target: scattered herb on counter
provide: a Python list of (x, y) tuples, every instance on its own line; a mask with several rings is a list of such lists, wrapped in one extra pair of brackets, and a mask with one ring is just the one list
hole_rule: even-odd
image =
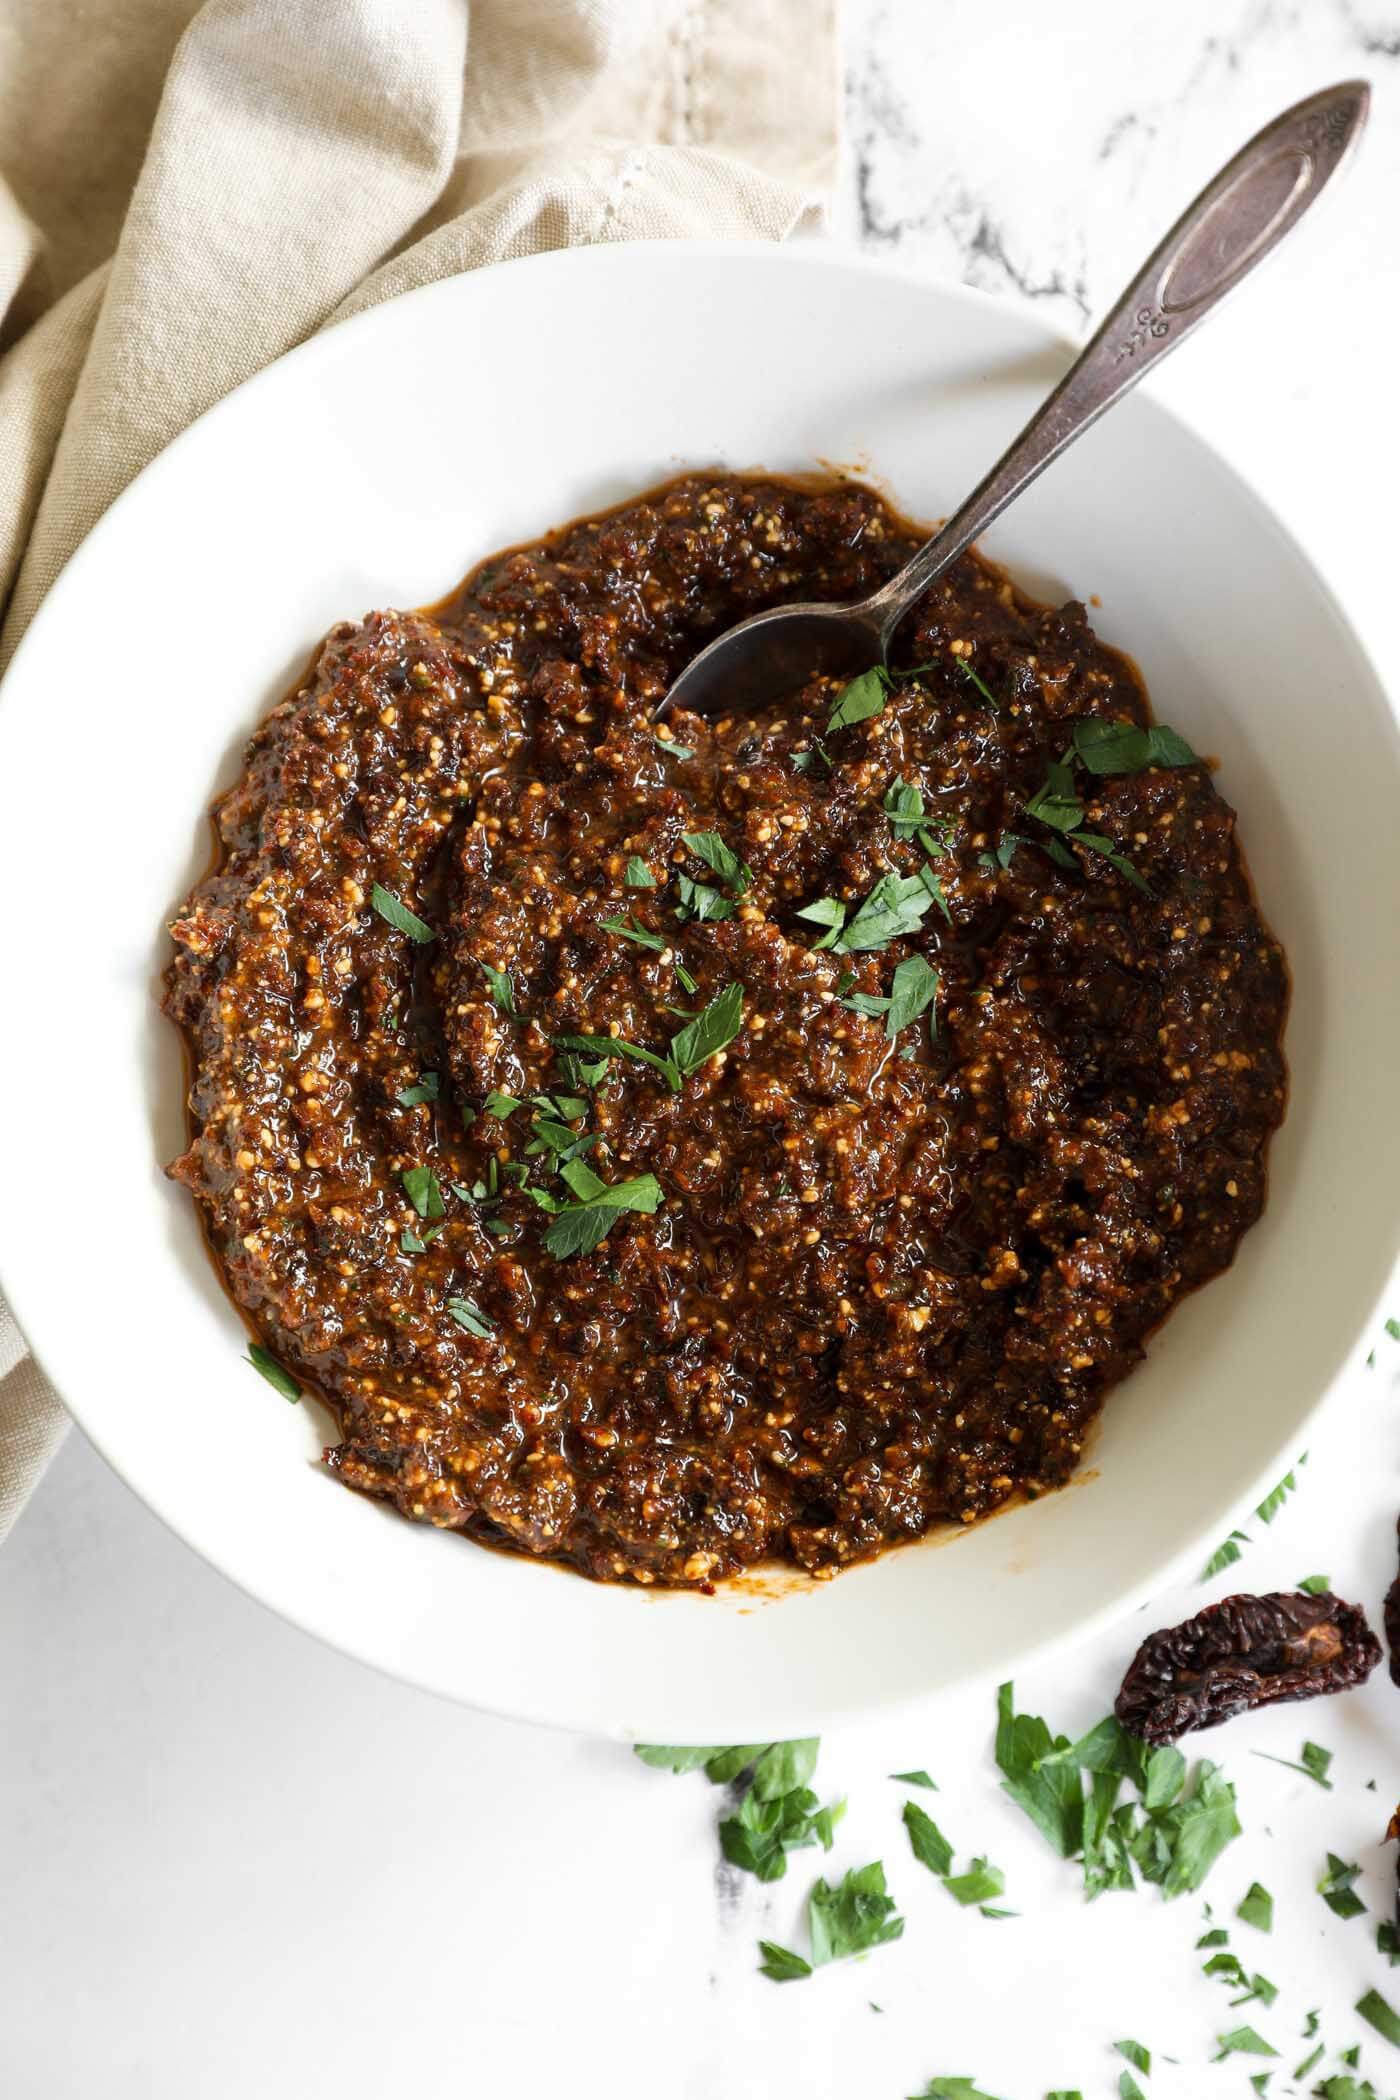
[(1131, 2038), (1114, 2042), (1114, 2048), (1131, 2066), (1147, 2075), (1151, 2074), (1151, 2055), (1146, 2046)]
[(950, 1872), (953, 1859), (953, 1849), (936, 1824), (916, 1802), (906, 1800), (902, 1814), (915, 1857), (931, 1872), (941, 1878)]
[[(1265, 1524), (1270, 1524), (1290, 1495), (1296, 1491), (1297, 1484), (1295, 1470), (1290, 1470), (1260, 1504), (1255, 1513)], [(1299, 1466), (1306, 1463), (1307, 1454), (1303, 1453), (1298, 1462)]]
[(423, 1074), (417, 1083), (401, 1090), (395, 1097), (401, 1106), (408, 1107), (434, 1101), (439, 1098), (440, 1085), (437, 1073), (428, 1072)]
[(1314, 1595), (1326, 1593), (1331, 1589), (1331, 1576), (1314, 1574), (1301, 1579), (1296, 1586), (1301, 1590)]
[(385, 922), (418, 944), (425, 945), (434, 941), (435, 937), (433, 930), (394, 894), (376, 881), (372, 886), (370, 899), (372, 908)]
[(811, 1935), (813, 1967), (844, 1958), (899, 1939), (903, 1935), (905, 1923), (887, 1892), (883, 1863), (877, 1861), (849, 1871), (834, 1888), (819, 1878), (809, 1897), (809, 1927)]
[(1271, 1933), (1273, 1920), (1273, 1897), (1259, 1882), (1253, 1882), (1236, 1909), (1236, 1916), (1246, 1923), (1265, 1933)]
[(1211, 2060), (1218, 2062), (1232, 2054), (1241, 2053), (1266, 2056), (1276, 2056), (1280, 2053), (1251, 2026), (1243, 2025), (1226, 2034), (1217, 2036), (1218, 2054)]
[(760, 1965), (760, 1973), (776, 1981), (800, 1980), (812, 1976), (812, 1965), (800, 1955), (772, 1941), (760, 1939), (758, 1945), (764, 1958)]
[(1400, 2049), (1400, 2017), (1380, 1993), (1373, 1988), (1367, 1990), (1354, 2008), (1357, 2014), (1364, 2019), (1393, 2046)]
[(295, 1379), (262, 1344), (254, 1342), (249, 1344), (246, 1360), (284, 1399), (294, 1403), (300, 1400), (303, 1389)]
[[(995, 1755), (1005, 1789), (1063, 1858), (1082, 1856), (1085, 1891), (1090, 1899), (1107, 1890), (1134, 1888), (1136, 1872), (1170, 1898), (1198, 1888), (1225, 1847), (1240, 1833), (1233, 1787), (1215, 1765), (1203, 1759), (1189, 1772), (1183, 1755), (1172, 1747), (1149, 1748), (1109, 1715), (1076, 1743), (1052, 1735), (1043, 1719), (1014, 1712), (1012, 1686), (1000, 1687)], [(1140, 1803), (1117, 1802), (1125, 1778), (1136, 1788)]]
[(1124, 2070), (1120, 2075), (1117, 2089), (1120, 2100), (1146, 2100), (1143, 2090), (1130, 2071)]
[(1310, 1741), (1304, 1741), (1299, 1761), (1288, 1760), (1269, 1753), (1254, 1751), (1255, 1755), (1300, 1773), (1312, 1779), (1324, 1789), (1331, 1790), (1332, 1783), (1326, 1775), (1332, 1761), (1333, 1753)]
[(713, 1784), (733, 1784), (749, 1774), (748, 1783), (734, 1811), (718, 1824), (722, 1855), (731, 1863), (767, 1882), (784, 1877), (788, 1852), (818, 1843), (829, 1851), (846, 1805), (843, 1799), (823, 1807), (808, 1785), (816, 1766), (819, 1738), (719, 1747), (634, 1745), (635, 1754), (648, 1764), (674, 1772), (703, 1769)]
[(914, 1770), (896, 1773), (888, 1775), (893, 1782), (919, 1786), (929, 1790), (938, 1791), (937, 1785), (925, 1769), (919, 1768)]
[(1300, 2063), (1294, 2070), (1292, 2075), (1295, 2080), (1300, 2080), (1307, 2075), (1321, 2060), (1325, 2052), (1324, 2046), (1319, 2043)]
[[(962, 2075), (956, 2076), (945, 2075), (932, 2078), (919, 2095), (911, 2096), (911, 2100), (996, 2100), (996, 2096), (985, 2093), (970, 2076)], [(1060, 2100), (1079, 2100), (1079, 2095), (1060, 2096)], [(1046, 2100), (1056, 2100), (1056, 2096), (1050, 2095)]]
[(1354, 1883), (1359, 1877), (1361, 1869), (1358, 1863), (1347, 1863), (1330, 1851), (1327, 1856), (1327, 1866), (1317, 1884), (1317, 1890), (1334, 1914), (1340, 1918), (1348, 1920), (1365, 1913), (1366, 1905), (1354, 1892)]

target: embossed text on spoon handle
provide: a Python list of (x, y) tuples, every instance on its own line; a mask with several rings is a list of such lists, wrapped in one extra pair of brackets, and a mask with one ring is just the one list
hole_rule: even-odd
[(1291, 107), (1246, 144), (1197, 197), (1146, 262), (1070, 369), (990, 472), (957, 511), (870, 603), (879, 614), (886, 647), (902, 615), (935, 579), (1055, 457), (1184, 338), (1296, 224), (1350, 152), (1364, 127), (1370, 96), (1366, 82), (1348, 80)]

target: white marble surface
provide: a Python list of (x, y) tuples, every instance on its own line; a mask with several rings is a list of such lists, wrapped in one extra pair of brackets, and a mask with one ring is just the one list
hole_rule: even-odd
[[(1245, 1831), (1205, 1890), (1225, 1915), (1256, 1876), (1278, 1900), (1270, 1939), (1236, 1926), (1234, 1946), (1281, 1990), (1273, 2008), (1238, 2008), (1198, 1973), (1199, 1902), (1113, 1894), (1093, 1906), (994, 1784), (986, 1696), (829, 1741), (820, 1782), (852, 1796), (834, 1865), (883, 1856), (909, 1925), (903, 1942), (784, 1990), (753, 1973), (757, 1934), (795, 1940), (811, 1854), (772, 1889), (716, 1869), (715, 1798), (702, 1780), (654, 1776), (616, 1750), (484, 1720), (383, 1681), (270, 1619), (167, 1536), (75, 1435), (6, 1549), (0, 1569), (0, 2089), (7, 2100), (276, 2100), (570, 2091), (603, 2100), (901, 2099), (936, 2074), (967, 2073), (999, 2100), (1116, 2093), (1121, 2035), (1153, 2046), (1152, 2100), (1246, 2096), (1249, 2072), (1274, 2068), (1271, 2096), (1292, 2091), (1306, 2011), (1319, 2007), (1329, 2056), (1357, 2041), (1378, 2092), (1400, 2090), (1400, 2058), (1350, 2012), (1367, 1984), (1400, 1998), (1373, 1946), (1394, 1870), (1376, 1842), (1397, 1789), (1397, 1696), (1381, 1673), (1361, 1696), (1239, 1723), (1209, 1746), (1237, 1782)], [(1246, 471), (1314, 553), (1397, 688), (1387, 491), (1399, 468), (1392, 378), (1400, 313), (1400, 13), (1373, 0), (1180, 0), (1170, 8), (1094, 0), (847, 0), (849, 140), (837, 237), (1036, 306), (1078, 333), (1197, 185), (1256, 125), (1303, 91), (1361, 70), (1378, 90), (1370, 139), (1343, 192), (1154, 384)], [(1233, 1574), (1253, 1587), (1286, 1586), (1315, 1570), (1374, 1605), (1390, 1576), (1400, 1479), (1392, 1343), (1379, 1339), (1379, 1366), (1334, 1397), (1295, 1496)], [(931, 1805), (961, 1853), (985, 1851), (1006, 1870), (1013, 1921), (964, 1915), (907, 1853), (889, 1770), (926, 1764), (945, 1790)], [(1140, 1626), (1127, 1626), (1063, 1670), (1030, 1673), (1021, 1700), (1075, 1733), (1101, 1714)], [(1327, 1848), (1362, 1863), (1369, 1918), (1338, 1922), (1311, 1888)], [(1208, 2067), (1213, 2035), (1250, 2019), (1282, 2053)], [(1293, 1756), (1307, 1734), (1336, 1750), (1332, 1792), (1251, 1753)], [(1226, 1577), (1161, 1601), (1164, 1620), (1230, 1588)]]

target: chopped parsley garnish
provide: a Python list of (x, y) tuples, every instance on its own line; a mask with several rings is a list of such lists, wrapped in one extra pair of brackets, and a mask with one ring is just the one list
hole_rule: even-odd
[(1273, 1899), (1269, 1891), (1254, 1881), (1237, 1907), (1236, 1914), (1242, 1921), (1266, 1933), (1272, 1932), (1273, 1912)]
[(1377, 1951), (1386, 1956), (1390, 1966), (1395, 1966), (1400, 1960), (1400, 1932), (1395, 1923), (1385, 1919), (1378, 1924), (1376, 1939)]
[[(1003, 1786), (1063, 1858), (1082, 1856), (1086, 1894), (1092, 1897), (1109, 1888), (1133, 1888), (1135, 1867), (1145, 1881), (1157, 1883), (1169, 1898), (1199, 1887), (1222, 1850), (1240, 1832), (1233, 1788), (1212, 1763), (1202, 1759), (1188, 1776), (1185, 1757), (1172, 1746), (1151, 1751), (1108, 1716), (1076, 1743), (1052, 1735), (1042, 1719), (1014, 1713), (1010, 1684), (999, 1688), (996, 1761), (1003, 1774)], [(1138, 1790), (1142, 1811), (1116, 1800), (1124, 1777)], [(1086, 1798), (1081, 1774), (1090, 1776)]]
[(944, 1877), (944, 1887), (961, 1906), (984, 1905), (993, 1897), (1003, 1893), (1005, 1885), (1003, 1874), (982, 1855), (974, 1858), (969, 1869), (958, 1875)]
[[(914, 2096), (914, 2100), (996, 2100), (996, 2096), (985, 2093), (968, 2075), (943, 2075), (931, 2079), (920, 2095)], [(1061, 2095), (1058, 2100), (1080, 2100), (1078, 2095)], [(1057, 2096), (1049, 2095), (1046, 2100), (1057, 2100)]]
[(1251, 1543), (1247, 1533), (1236, 1528), (1216, 1551), (1202, 1570), (1199, 1580), (1207, 1580), (1241, 1558), (1243, 1547)]
[(847, 922), (848, 906), (840, 900), (826, 897), (798, 910), (796, 916), (828, 929), (812, 947), (843, 954), (869, 951), (885, 947), (890, 940), (917, 932), (925, 915), (936, 901), (947, 911), (938, 880), (930, 868), (920, 875), (904, 876), (892, 871), (881, 877)]
[(677, 913), (683, 923), (690, 919), (697, 923), (714, 922), (729, 918), (735, 910), (735, 901), (726, 898), (714, 887), (696, 882), (683, 873), (677, 875), (678, 906)]
[(1361, 1869), (1358, 1863), (1347, 1863), (1330, 1851), (1327, 1856), (1327, 1866), (1317, 1885), (1318, 1892), (1336, 1916), (1348, 1920), (1365, 1913), (1366, 1905), (1355, 1893), (1353, 1884), (1359, 1877)]
[(486, 1096), (483, 1103), (483, 1113), (501, 1120), (506, 1120), (517, 1110), (524, 1105), (521, 1098), (493, 1088)]
[(605, 1184), (579, 1159), (562, 1169), (563, 1177), (581, 1200), (561, 1206), (545, 1234), (544, 1245), (550, 1254), (561, 1259), (595, 1249), (607, 1235), (621, 1212), (630, 1211), (653, 1214), (661, 1202), (661, 1186), (650, 1173), (619, 1183)]
[(1125, 2039), (1114, 2043), (1114, 2049), (1136, 2069), (1150, 2076), (1151, 2070), (1151, 2055), (1147, 2047), (1135, 2040)]
[(699, 988), (696, 980), (683, 965), (678, 962), (674, 965), (676, 976), (683, 990), (688, 994), (693, 996), (697, 993)]
[(626, 919), (619, 916), (604, 919), (599, 922), (601, 928), (619, 935), (625, 939), (650, 950), (662, 952), (668, 944), (663, 938), (636, 923), (634, 915), (629, 914)]
[(897, 1913), (893, 1899), (887, 1893), (883, 1864), (877, 1861), (849, 1871), (834, 1888), (819, 1878), (809, 1897), (809, 1924), (814, 1968), (901, 1938), (905, 1921)]
[(1000, 711), (1001, 704), (966, 658), (958, 654), (952, 659), (957, 668), (982, 696), (994, 711)]
[(424, 1073), (417, 1083), (402, 1090), (396, 1096), (398, 1103), (406, 1108), (438, 1099), (440, 1088), (439, 1078), (437, 1073)]
[(938, 1790), (937, 1785), (925, 1769), (921, 1768), (889, 1775), (894, 1782), (915, 1785), (930, 1790)]
[(1220, 2061), (1231, 2054), (1242, 2053), (1266, 2056), (1277, 2056), (1279, 2052), (1250, 2026), (1246, 2025), (1237, 2028), (1226, 2034), (1217, 2036), (1218, 2053), (1212, 2061)]
[(478, 964), (487, 980), (490, 997), (500, 1012), (515, 1017), (517, 1012), (512, 982), (508, 973), (501, 971), (483, 961)]
[(413, 1254), (423, 1253), (443, 1229), (443, 1223), (439, 1222), (425, 1230), (421, 1235), (411, 1228), (405, 1227), (400, 1234), (400, 1248), (402, 1252)]
[[(934, 1004), (940, 984), (939, 973), (921, 956), (906, 957), (897, 966), (893, 976), (891, 995), (853, 994), (841, 1003), (868, 1017), (885, 1016), (885, 1034), (891, 1039)], [(931, 1015), (931, 1032), (935, 1024)]]
[(804, 1957), (772, 1941), (762, 1939), (757, 1943), (764, 1958), (760, 1965), (760, 1973), (776, 1981), (800, 1980), (811, 1976), (813, 1967)]
[(396, 930), (406, 935), (417, 944), (426, 945), (436, 939), (433, 930), (395, 895), (376, 881), (371, 888), (371, 907), (377, 914)]
[(915, 1857), (933, 1873), (941, 1878), (950, 1873), (954, 1855), (952, 1846), (926, 1812), (914, 1801), (905, 1801), (903, 1818)]
[(426, 1167), (417, 1166), (403, 1170), (401, 1177), (402, 1187), (421, 1218), (442, 1218), (446, 1212), (440, 1185), (434, 1173)]
[[(1264, 1524), (1270, 1524), (1291, 1494), (1297, 1490), (1295, 1470), (1290, 1470), (1260, 1504), (1255, 1513)], [(1306, 1453), (1297, 1463), (1302, 1464), (1306, 1462)]]
[[(1072, 767), (1066, 760), (1052, 760), (1048, 762), (1046, 780), (1026, 804), (1026, 813), (1052, 830), (1101, 857), (1146, 894), (1152, 894), (1150, 886), (1107, 838), (1082, 829), (1086, 811), (1076, 789)], [(1060, 854), (1067, 849), (1061, 844)]]
[(741, 1030), (744, 993), (741, 985), (733, 981), (672, 1039), (666, 1056), (611, 1036), (564, 1036), (555, 1039), (557, 1045), (565, 1049), (586, 1051), (602, 1058), (623, 1056), (644, 1062), (661, 1072), (674, 1092), (679, 1091), (684, 1080), (735, 1039)]
[(459, 1297), (447, 1299), (446, 1309), (455, 1323), (466, 1332), (479, 1338), (490, 1339), (495, 1331), (493, 1323), (469, 1300)]
[(883, 664), (877, 664), (847, 683), (838, 694), (826, 727), (826, 735), (879, 714), (883, 709), (894, 680)]
[(922, 792), (916, 784), (907, 783), (901, 778), (896, 780), (884, 797), (883, 809), (897, 838), (907, 841), (915, 836), (925, 820), (925, 810)]
[(657, 881), (646, 862), (636, 856), (631, 856), (627, 862), (624, 877), (625, 886), (632, 888), (657, 888)]
[(1154, 724), (1146, 730), (1133, 723), (1091, 718), (1075, 723), (1072, 733), (1073, 751), (1089, 772), (1096, 775), (1135, 774), (1153, 765), (1174, 768), (1198, 764), (1198, 758), (1184, 738), (1164, 724)]
[(694, 758), (695, 754), (694, 750), (657, 733), (655, 740), (664, 752), (683, 761), (687, 761)]
[(725, 885), (742, 897), (752, 882), (752, 872), (715, 831), (698, 833), (686, 832), (681, 835), (685, 845), (713, 871)]
[(1325, 1594), (1330, 1591), (1331, 1581), (1329, 1575), (1313, 1574), (1301, 1579), (1297, 1585), (1299, 1590), (1316, 1595)]
[(1302, 2060), (1293, 2073), (1294, 2080), (1300, 2080), (1316, 2067), (1321, 2060), (1325, 2052), (1324, 2045), (1320, 2043)]
[(1333, 1753), (1308, 1740), (1301, 1748), (1299, 1761), (1288, 1760), (1262, 1751), (1253, 1752), (1257, 1756), (1308, 1776), (1325, 1789), (1330, 1790), (1332, 1784), (1326, 1775), (1332, 1761)]
[(815, 1793), (801, 1785), (768, 1798), (761, 1796), (756, 1783), (744, 1796), (736, 1812), (719, 1823), (721, 1849), (726, 1860), (768, 1882), (784, 1877), (788, 1852), (819, 1842), (828, 1852), (833, 1844), (835, 1829), (845, 1811), (844, 1800), (822, 1808)]
[(1400, 2017), (1380, 1993), (1369, 1988), (1355, 2006), (1356, 2013), (1364, 2019), (1393, 2046), (1400, 2048)]
[(249, 1344), (246, 1360), (287, 1401), (295, 1403), (302, 1397), (302, 1387), (263, 1345), (255, 1342)]

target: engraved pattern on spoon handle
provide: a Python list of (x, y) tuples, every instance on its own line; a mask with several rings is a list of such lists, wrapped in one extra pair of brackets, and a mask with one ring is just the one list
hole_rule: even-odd
[(1145, 263), (1064, 377), (957, 512), (871, 600), (886, 648), (901, 617), (938, 576), (1048, 464), (1185, 337), (1294, 227), (1348, 156), (1364, 128), (1371, 94), (1365, 81), (1340, 83), (1293, 106), (1251, 139), (1199, 194)]

